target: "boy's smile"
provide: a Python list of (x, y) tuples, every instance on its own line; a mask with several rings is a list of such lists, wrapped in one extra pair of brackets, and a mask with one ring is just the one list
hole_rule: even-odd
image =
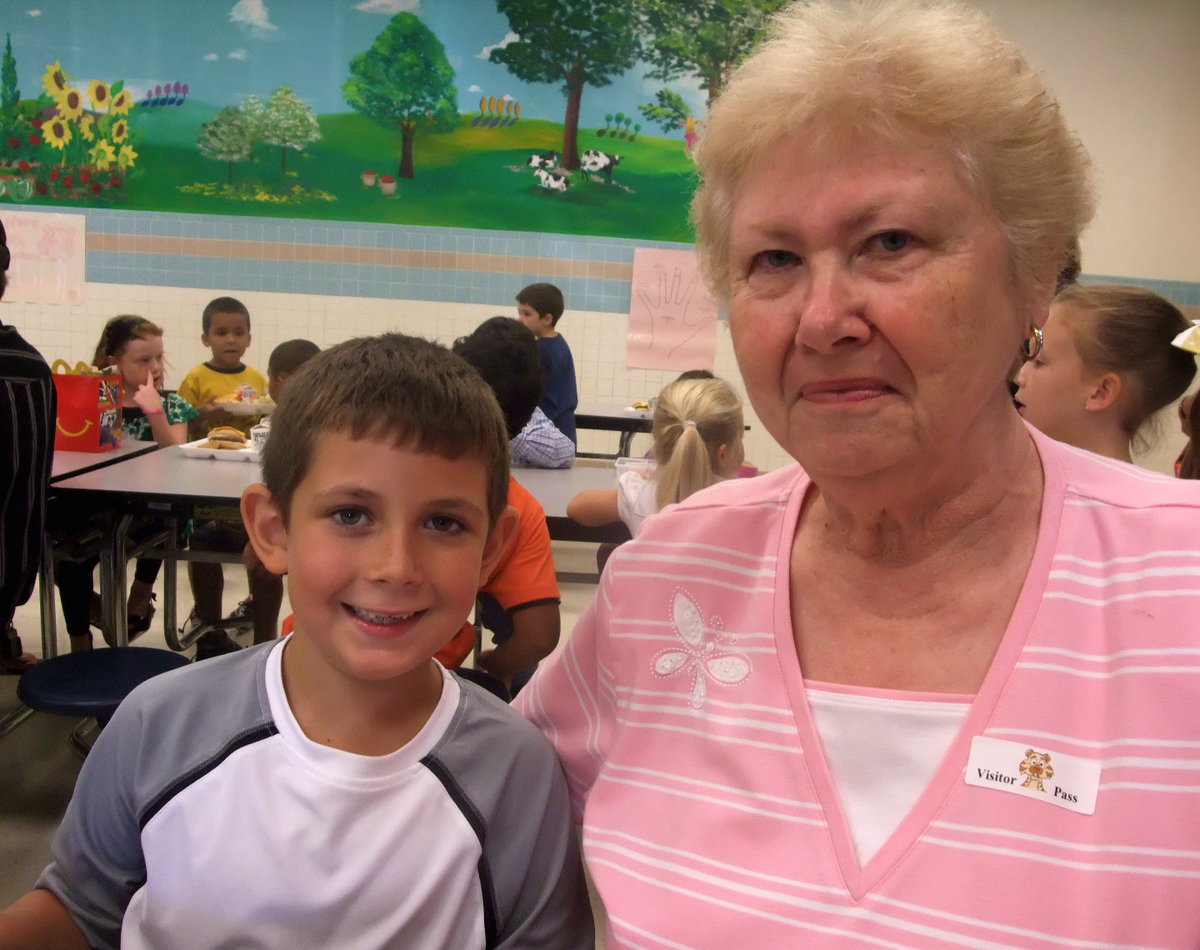
[(240, 313), (217, 312), (212, 315), (209, 331), (202, 334), (202, 343), (211, 349), (214, 364), (222, 368), (233, 369), (240, 365), (243, 357), (251, 342), (248, 317)]
[(481, 579), (506, 544), (508, 519), (503, 516), (497, 530), (489, 532), (486, 471), (483, 462), (471, 456), (455, 459), (392, 445), (389, 437), (356, 440), (341, 432), (328, 432), (316, 437), (309, 471), (295, 489), (287, 528), (279, 519), (265, 529), (272, 544), (263, 560), (270, 570), (289, 573), (289, 595), (296, 619), (296, 638), (285, 653), (285, 672), (370, 689), (367, 684), (386, 681), (390, 690), (429, 673), (431, 656), (457, 633), (472, 610)]

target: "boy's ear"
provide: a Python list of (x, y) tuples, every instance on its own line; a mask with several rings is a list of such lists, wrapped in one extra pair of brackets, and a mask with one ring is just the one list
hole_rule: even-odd
[(1123, 387), (1121, 377), (1116, 372), (1106, 372), (1096, 379), (1085, 403), (1085, 408), (1089, 411), (1100, 411), (1108, 409), (1118, 401), (1122, 393)]
[(482, 587), (489, 579), (498, 565), (508, 553), (517, 536), (517, 530), (519, 526), (519, 514), (514, 506), (507, 506), (491, 529), (484, 548), (480, 571), (479, 587)]
[(244, 490), (240, 505), (243, 522), (251, 543), (263, 564), (271, 573), (283, 575), (287, 573), (288, 562), (287, 553), (287, 529), (283, 518), (274, 498), (264, 484), (254, 483)]

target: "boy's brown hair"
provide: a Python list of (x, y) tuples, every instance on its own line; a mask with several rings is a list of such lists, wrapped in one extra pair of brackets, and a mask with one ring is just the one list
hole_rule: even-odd
[(296, 371), (313, 356), (321, 350), (318, 345), (306, 339), (292, 339), (284, 342), (275, 347), (270, 355), (268, 363), (268, 375), (289, 375)]
[(564, 311), (565, 305), (563, 294), (557, 286), (547, 283), (537, 283), (526, 286), (516, 296), (517, 303), (532, 307), (541, 316), (549, 315), (552, 320), (552, 326), (556, 326)]
[(508, 439), (503, 415), (489, 386), (472, 367), (440, 345), (423, 339), (391, 333), (346, 341), (315, 354), (291, 377), (276, 409), (262, 459), (263, 480), (287, 525), (294, 491), (310, 469), (316, 439), (324, 432), (337, 431), (356, 439), (370, 438), (391, 439), (395, 445), (454, 459), (474, 455), (486, 466), (489, 522), (493, 526), (507, 505), (509, 473)]

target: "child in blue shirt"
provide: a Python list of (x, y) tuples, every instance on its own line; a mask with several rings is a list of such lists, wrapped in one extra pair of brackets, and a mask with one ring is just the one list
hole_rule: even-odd
[(535, 283), (522, 289), (516, 296), (518, 317), (533, 333), (537, 339), (539, 356), (545, 376), (545, 390), (539, 406), (555, 427), (577, 445), (576, 427), (574, 415), (578, 404), (577, 386), (573, 359), (569, 346), (556, 329), (565, 307), (563, 295), (559, 288), (550, 283)]

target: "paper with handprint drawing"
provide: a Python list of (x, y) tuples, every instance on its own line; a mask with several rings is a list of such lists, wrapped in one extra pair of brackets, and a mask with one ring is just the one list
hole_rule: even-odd
[(644, 248), (637, 248), (634, 253), (630, 315), (627, 345), (627, 363), (632, 367), (675, 370), (712, 369), (715, 361), (717, 308), (700, 275), (697, 257), (693, 251)]
[(9, 283), (4, 299), (10, 302), (62, 304), (78, 304), (84, 301), (85, 267), (85, 215), (36, 212), (17, 212), (7, 211), (3, 218), (12, 259), (8, 273)]

